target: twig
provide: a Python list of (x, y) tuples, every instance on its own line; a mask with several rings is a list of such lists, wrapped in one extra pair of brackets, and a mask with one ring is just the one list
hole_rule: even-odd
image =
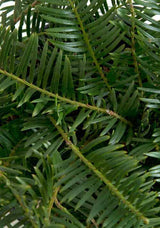
[(112, 194), (114, 194), (127, 208), (141, 220), (145, 223), (143, 224), (149, 224), (149, 220), (133, 205), (129, 202), (117, 188), (113, 185), (111, 181), (106, 178), (89, 160), (86, 159), (77, 146), (74, 145), (70, 140), (68, 136), (63, 130), (60, 126), (58, 126), (55, 119), (51, 116), (49, 116), (49, 118), (50, 120), (57, 129), (66, 143), (72, 150), (80, 159), (98, 178), (105, 184)]
[(75, 7), (73, 2), (72, 0), (68, 0), (74, 12), (76, 17), (77, 17), (78, 22), (82, 31), (85, 42), (88, 48), (88, 50), (94, 62), (101, 77), (105, 83), (109, 91), (111, 92), (111, 87), (108, 82), (108, 81), (103, 72), (102, 68), (98, 62), (93, 50), (93, 49), (89, 40), (88, 34), (86, 32), (84, 27), (83, 22), (81, 19), (76, 7)]
[(133, 0), (129, 0), (130, 7), (131, 13), (131, 50), (134, 64), (135, 72), (138, 76), (138, 82), (140, 87), (144, 86), (142, 84), (142, 82), (139, 70), (138, 65), (136, 54), (135, 45), (135, 12), (134, 7), (132, 1)]
[[(28, 8), (24, 10), (19, 17), (14, 19), (14, 23), (16, 24), (21, 18), (22, 17), (22, 13), (27, 14), (27, 13), (29, 9), (30, 8)], [(35, 7), (38, 3), (39, 5), (39, 2), (38, 1), (34, 1), (31, 5), (31, 8)]]
[(95, 111), (107, 114), (114, 117), (115, 118), (120, 120), (128, 125), (132, 127), (132, 123), (131, 122), (127, 120), (123, 117), (116, 113), (111, 110), (102, 108), (98, 108), (98, 107), (87, 104), (82, 103), (77, 101), (74, 101), (64, 97), (62, 97), (57, 94), (55, 94), (39, 87), (22, 79), (15, 75), (5, 71), (5, 70), (0, 69), (0, 73), (9, 77), (31, 88), (50, 97), (53, 97), (62, 101), (73, 105), (79, 107), (81, 107)]
[(19, 194), (17, 193), (15, 189), (12, 188), (9, 180), (1, 170), (0, 172), (0, 177), (2, 177), (6, 184), (8, 188), (9, 188), (16, 199), (17, 201), (20, 205), (24, 212), (25, 212), (26, 216), (31, 223), (33, 228), (38, 228), (39, 226), (35, 223), (34, 219), (31, 218), (30, 210), (24, 205), (21, 199)]
[(60, 186), (58, 186), (58, 187), (54, 189), (52, 197), (49, 203), (48, 212), (48, 219), (50, 217), (52, 208), (54, 203), (55, 203), (56, 198), (59, 190), (60, 188)]

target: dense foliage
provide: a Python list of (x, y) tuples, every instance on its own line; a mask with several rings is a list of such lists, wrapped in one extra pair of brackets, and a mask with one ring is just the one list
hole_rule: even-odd
[(159, 200), (160, 188), (160, 118), (160, 25), (154, 16), (160, 14), (160, 4), (158, 0), (113, 0), (110, 8), (107, 0), (41, 0), (37, 1), (25, 0), (1, 0), (0, 55), (0, 227), (19, 227), (50, 228), (79, 228), (90, 227), (117, 228), (160, 227), (160, 204)]

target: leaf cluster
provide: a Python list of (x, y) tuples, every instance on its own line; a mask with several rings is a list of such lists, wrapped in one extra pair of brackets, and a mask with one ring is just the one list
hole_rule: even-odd
[[(113, 228), (136, 228), (140, 227), (155, 228), (160, 226), (160, 205), (159, 200), (160, 188), (159, 184), (160, 168), (159, 162), (160, 156), (160, 123), (159, 118), (160, 110), (160, 88), (159, 84), (160, 68), (160, 31), (159, 22), (155, 20), (155, 16), (160, 13), (160, 3), (156, 0), (112, 0), (110, 6), (107, 0), (49, 0), (29, 1), (17, 0), (13, 1), (3, 0), (1, 4), (0, 51), (0, 222), (0, 227), (7, 227), (62, 228), (90, 228), (94, 227)], [(9, 7), (4, 5), (10, 3)]]

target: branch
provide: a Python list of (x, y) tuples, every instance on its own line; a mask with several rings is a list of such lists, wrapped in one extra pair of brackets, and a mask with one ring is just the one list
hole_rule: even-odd
[(88, 34), (86, 32), (82, 21), (76, 7), (75, 7), (73, 2), (72, 0), (68, 0), (74, 12), (76, 17), (77, 17), (78, 22), (82, 31), (85, 42), (88, 48), (90, 54), (94, 62), (101, 77), (104, 81), (106, 85), (110, 92), (111, 92), (111, 87), (108, 82), (108, 81), (103, 72), (102, 68), (98, 62), (95, 55), (92, 47), (89, 40)]
[(59, 186), (55, 189), (54, 189), (52, 197), (49, 203), (48, 212), (48, 219), (50, 217), (52, 208), (54, 203), (55, 203), (55, 201), (57, 197), (58, 192), (60, 188), (60, 186)]
[(10, 162), (8, 160), (17, 159), (21, 157), (24, 157), (22, 156), (15, 156), (16, 151), (20, 144), (23, 140), (22, 138), (13, 148), (7, 158), (4, 157), (0, 159), (2, 160), (6, 160), (8, 161), (5, 161), (3, 165), (5, 166), (9, 166)]
[(48, 212), (48, 220), (49, 220), (51, 213), (51, 212), (54, 202), (57, 207), (58, 208), (65, 213), (71, 216), (71, 217), (75, 217), (68, 211), (68, 209), (61, 205), (61, 204), (57, 198), (58, 193), (60, 189), (60, 186), (59, 186), (54, 189), (52, 197), (49, 203)]
[(135, 43), (135, 14), (134, 7), (132, 1), (133, 0), (129, 0), (130, 7), (131, 13), (131, 50), (134, 64), (135, 72), (138, 76), (138, 82), (140, 87), (144, 86), (142, 84), (142, 82), (138, 66), (137, 57), (136, 59)]
[(114, 112), (111, 110), (102, 108), (98, 108), (98, 107), (87, 104), (82, 103), (77, 101), (74, 101), (64, 97), (62, 97), (57, 94), (55, 94), (39, 87), (22, 79), (15, 75), (5, 71), (5, 70), (0, 69), (0, 73), (7, 76), (8, 77), (12, 78), (12, 79), (17, 81), (37, 91), (50, 97), (53, 97), (60, 100), (61, 101), (74, 105), (78, 107), (81, 107), (95, 111), (107, 114), (114, 117), (114, 118), (119, 119), (123, 122), (129, 125), (130, 126), (132, 126), (132, 123), (124, 118), (118, 114)]
[(143, 224), (149, 224), (149, 220), (133, 205), (127, 200), (126, 199), (123, 195), (112, 183), (112, 182), (105, 177), (90, 161), (86, 159), (77, 146), (74, 145), (70, 140), (68, 136), (63, 130), (61, 127), (56, 124), (56, 120), (53, 117), (49, 116), (49, 118), (50, 120), (57, 129), (66, 143), (72, 150), (80, 159), (89, 169), (93, 171), (93, 172), (107, 187), (119, 200), (120, 201), (134, 214), (141, 220), (145, 223)]
[(7, 186), (9, 188), (16, 199), (17, 201), (20, 205), (29, 221), (31, 222), (33, 228), (38, 228), (38, 226), (32, 217), (30, 211), (24, 204), (22, 201), (20, 196), (16, 190), (11, 187), (11, 184), (8, 178), (4, 175), (2, 171), (0, 171), (0, 177), (3, 179)]
[[(27, 14), (27, 13), (29, 9), (29, 7), (23, 11), (19, 17), (14, 19), (14, 23), (16, 24), (21, 18), (23, 13), (26, 14)], [(31, 8), (35, 7), (38, 3), (39, 5), (39, 2), (38, 1), (34, 1), (31, 5)]]

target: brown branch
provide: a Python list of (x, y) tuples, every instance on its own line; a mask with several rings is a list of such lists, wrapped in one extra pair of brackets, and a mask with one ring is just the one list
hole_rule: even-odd
[[(29, 9), (29, 7), (23, 11), (19, 17), (14, 19), (14, 23), (16, 24), (21, 18), (23, 13), (24, 14), (28, 14), (27, 13)], [(39, 2), (38, 1), (34, 1), (31, 5), (31, 8), (35, 7), (38, 3), (39, 5)]]
[(49, 203), (48, 212), (48, 220), (51, 214), (51, 211), (54, 203), (55, 203), (58, 192), (60, 188), (60, 186), (56, 188), (53, 192), (52, 198), (51, 199)]

